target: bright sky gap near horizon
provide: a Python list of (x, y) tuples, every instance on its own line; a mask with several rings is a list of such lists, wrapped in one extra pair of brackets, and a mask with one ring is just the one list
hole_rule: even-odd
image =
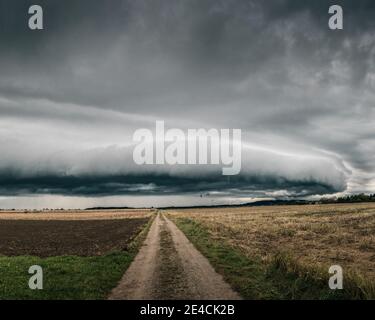
[[(307, 198), (346, 193), (375, 193), (375, 2), (371, 0), (346, 1), (250, 0), (164, 0), (50, 1), (0, 0), (0, 208), (19, 208), (115, 206), (149, 206), (230, 204), (268, 198)], [(132, 135), (139, 127), (154, 130), (155, 121), (163, 120), (168, 128), (218, 128), (238, 128), (242, 130), (242, 169), (240, 175), (228, 178), (222, 176), (221, 169), (214, 166), (137, 166), (132, 159), (133, 144)], [(344, 30), (333, 31), (328, 28), (328, 7), (334, 3), (344, 8)], [(28, 28), (28, 8), (33, 4), (42, 5), (44, 13), (44, 30), (32, 31)]]

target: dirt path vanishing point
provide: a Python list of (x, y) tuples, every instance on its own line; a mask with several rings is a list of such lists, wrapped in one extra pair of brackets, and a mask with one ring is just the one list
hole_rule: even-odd
[(192, 244), (181, 231), (177, 228), (175, 224), (168, 219), (162, 214), (159, 213), (152, 224), (145, 241), (138, 254), (124, 275), (117, 287), (111, 292), (109, 299), (116, 300), (123, 299), (136, 300), (134, 299), (147, 300), (159, 299), (164, 300), (182, 299), (191, 300), (195, 299), (206, 300), (228, 300), (241, 299), (213, 268), (208, 261)]

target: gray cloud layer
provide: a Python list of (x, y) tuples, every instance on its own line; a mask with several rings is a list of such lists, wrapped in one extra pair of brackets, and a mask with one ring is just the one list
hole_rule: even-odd
[[(340, 192), (375, 191), (374, 154), (375, 146), (374, 113), (375, 97), (375, 3), (371, 1), (315, 1), (281, 0), (265, 1), (215, 0), (59, 1), (38, 1), (44, 8), (45, 30), (36, 33), (27, 29), (27, 10), (32, 1), (0, 1), (0, 148), (0, 193), (7, 196), (33, 193), (81, 195), (156, 194), (182, 194), (186, 192), (221, 192), (234, 196), (262, 196), (279, 195), (302, 196)], [(136, 128), (152, 127), (157, 119), (165, 120), (168, 127), (193, 128), (242, 128), (245, 146), (242, 174), (228, 182), (213, 168), (141, 168), (134, 165), (131, 158), (131, 135)], [(345, 16), (343, 32), (328, 30), (328, 6), (334, 3), (343, 5)]]

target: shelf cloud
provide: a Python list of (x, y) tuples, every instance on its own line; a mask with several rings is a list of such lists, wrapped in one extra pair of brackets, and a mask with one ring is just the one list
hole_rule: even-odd
[[(0, 206), (31, 207), (35, 198), (43, 196), (66, 196), (66, 206), (81, 205), (70, 201), (73, 197), (89, 199), (84, 204), (99, 203), (103, 197), (126, 197), (125, 202), (142, 195), (161, 199), (171, 197), (171, 204), (199, 202), (202, 194), (211, 196), (214, 201), (259, 198), (311, 197), (340, 193), (375, 192), (375, 36), (375, 1), (334, 1), (344, 9), (344, 30), (329, 30), (328, 25), (330, 1), (261, 0), (177, 0), (39, 1), (44, 13), (44, 30), (28, 30), (28, 9), (33, 1), (0, 1), (0, 184)], [(222, 177), (221, 167), (213, 165), (137, 166), (132, 157), (134, 131), (140, 128), (153, 129), (158, 120), (165, 121), (166, 127), (184, 130), (203, 128), (230, 128), (242, 130), (242, 170), (238, 176)]]

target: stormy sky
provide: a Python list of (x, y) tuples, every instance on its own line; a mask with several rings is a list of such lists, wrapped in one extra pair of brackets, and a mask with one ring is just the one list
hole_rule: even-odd
[[(49, 1), (0, 0), (0, 208), (59, 207), (82, 207), (94, 205), (123, 205), (142, 206), (235, 203), (265, 198), (316, 197), (324, 195), (375, 191), (375, 2), (371, 0), (344, 1), (256, 0), (79, 0)], [(242, 129), (242, 170), (239, 176), (223, 177), (220, 170), (211, 166), (138, 166), (133, 161), (133, 132), (140, 128), (154, 129), (156, 120), (164, 120), (167, 128), (193, 128)], [(344, 8), (344, 30), (333, 31), (328, 28), (328, 7), (337, 3)], [(44, 11), (44, 30), (33, 31), (28, 28), (28, 8), (35, 3), (41, 5)]]

